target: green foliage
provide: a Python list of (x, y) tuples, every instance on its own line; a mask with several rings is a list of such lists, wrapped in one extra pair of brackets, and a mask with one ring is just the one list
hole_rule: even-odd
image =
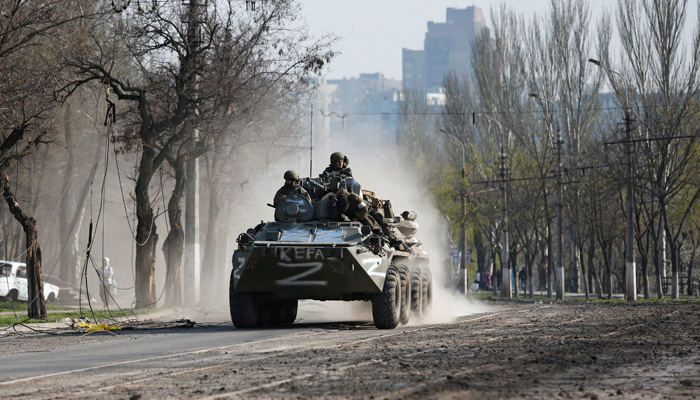
[[(473, 299), (495, 301), (529, 301), (546, 303), (557, 302), (554, 297), (549, 297), (542, 295), (536, 295), (533, 297), (529, 297), (522, 296), (507, 300), (500, 297), (501, 296), (494, 297), (493, 292), (491, 291), (487, 292), (468, 293), (467, 297)], [(593, 295), (587, 300), (582, 294), (578, 294), (575, 296), (566, 296), (564, 302), (567, 303), (589, 302), (600, 303), (627, 303), (627, 300), (623, 297), (614, 297), (610, 299), (605, 298), (600, 299)], [(686, 302), (700, 302), (700, 297), (681, 296), (677, 301), (666, 297), (662, 299), (654, 298), (645, 299), (643, 298), (638, 298), (636, 302), (645, 303), (663, 303)]]
[[(10, 314), (4, 314), (0, 315), (0, 326), (5, 326), (23, 323), (55, 323), (67, 318), (77, 319), (83, 317), (93, 320), (93, 314), (88, 310), (83, 309), (82, 313), (78, 311), (49, 312), (46, 320), (31, 319), (27, 319), (26, 315), (18, 313), (18, 315)], [(108, 320), (118, 318), (127, 318), (139, 313), (129, 310), (94, 310), (94, 317), (98, 320)]]
[[(18, 301), (19, 302), (0, 301), (0, 312), (11, 312), (13, 311), (19, 314), (26, 313), (27, 303)], [(59, 311), (69, 309), (65, 306), (60, 304), (52, 303), (46, 303), (47, 311)]]

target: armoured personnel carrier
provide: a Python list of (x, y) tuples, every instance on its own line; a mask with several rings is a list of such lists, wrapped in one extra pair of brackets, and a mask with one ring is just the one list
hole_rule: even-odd
[[(391, 329), (430, 312), (432, 300), (432, 282), (428, 255), (415, 235), (418, 229), (415, 212), (405, 212), (400, 216), (394, 216), (390, 202), (377, 199), (372, 192), (362, 191), (359, 183), (352, 178), (331, 177), (305, 178), (299, 182), (310, 194), (312, 201), (296, 194), (278, 203), (274, 212), (274, 221), (264, 222), (237, 237), (238, 248), (233, 255), (229, 290), (230, 312), (233, 324), (238, 328), (246, 328), (293, 323), (297, 315), (299, 299), (355, 301), (371, 301), (374, 324), (379, 329)], [(332, 194), (340, 188), (358, 194), (373, 208), (373, 213), (390, 230), (391, 238), (382, 231), (356, 221), (331, 221), (333, 203)]]

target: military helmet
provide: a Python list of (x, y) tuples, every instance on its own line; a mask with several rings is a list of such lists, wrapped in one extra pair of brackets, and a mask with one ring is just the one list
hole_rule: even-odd
[(335, 164), (337, 162), (341, 160), (344, 160), (345, 157), (344, 156), (341, 152), (335, 152), (331, 154), (330, 159), (331, 164)]
[(299, 180), (299, 176), (297, 172), (293, 170), (289, 170), (284, 173), (284, 179), (287, 180)]

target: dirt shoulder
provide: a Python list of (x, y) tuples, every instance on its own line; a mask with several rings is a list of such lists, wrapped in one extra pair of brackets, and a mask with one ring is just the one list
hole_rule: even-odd
[[(700, 303), (583, 303), (567, 304), (496, 304), (494, 313), (468, 317), (464, 321), (411, 331), (345, 347), (321, 349), (288, 356), (282, 354), (273, 362), (250, 363), (236, 371), (237, 379), (258, 380), (259, 371), (272, 370), (281, 364), (288, 370), (309, 374), (308, 380), (294, 380), (294, 374), (276, 374), (273, 379), (291, 379), (288, 383), (255, 392), (262, 397), (295, 398), (318, 397), (401, 398), (594, 398), (621, 397), (627, 398), (694, 397), (700, 393)], [(224, 386), (228, 377), (214, 378)]]

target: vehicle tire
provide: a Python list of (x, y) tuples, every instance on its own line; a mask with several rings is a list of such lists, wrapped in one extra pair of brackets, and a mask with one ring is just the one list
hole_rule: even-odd
[(282, 321), (283, 324), (292, 324), (296, 320), (298, 309), (298, 300), (294, 299), (295, 300), (286, 300), (284, 306), (284, 317)]
[(411, 310), (414, 315), (419, 318), (422, 316), (422, 277), (421, 268), (415, 266), (410, 269), (411, 291)]
[(280, 307), (275, 305), (272, 300), (262, 298), (258, 296), (255, 300), (257, 304), (257, 318), (258, 316), (257, 326), (262, 327), (273, 325), (280, 322), (275, 322), (281, 320), (281, 313), (278, 312)]
[(422, 267), (421, 270), (422, 292), (422, 314), (424, 317), (430, 314), (432, 307), (432, 298), (433, 294), (432, 281), (432, 277), (430, 269), (427, 267)]
[(54, 293), (50, 293), (48, 296), (47, 300), (45, 300), (49, 303), (52, 303), (56, 301), (56, 297)]
[(380, 329), (393, 329), (399, 324), (399, 314), (401, 306), (401, 280), (398, 268), (392, 264), (388, 269), (386, 275), (382, 292), (373, 296), (372, 303), (373, 318), (375, 326)]
[[(285, 314), (286, 302), (282, 300), (277, 300), (269, 299), (261, 303), (261, 311), (267, 314), (267, 325), (275, 325), (282, 324), (284, 320)], [(261, 326), (263, 321), (260, 322)]]
[(399, 268), (399, 272), (401, 280), (401, 296), (399, 320), (401, 324), (406, 324), (409, 322), (411, 305), (411, 285), (410, 272), (408, 267), (402, 264)]
[(251, 328), (257, 326), (259, 321), (259, 303), (255, 298), (254, 293), (234, 292), (233, 279), (233, 271), (230, 282), (229, 292), (230, 312), (232, 321), (235, 327), (241, 329)]
[(18, 291), (15, 289), (11, 289), (8, 295), (8, 299), (13, 302), (17, 302), (18, 300)]

